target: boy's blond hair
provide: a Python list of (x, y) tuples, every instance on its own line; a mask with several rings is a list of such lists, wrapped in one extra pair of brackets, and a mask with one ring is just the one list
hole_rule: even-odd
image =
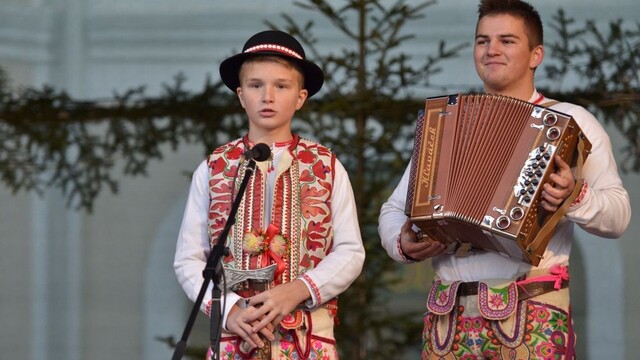
[(255, 56), (257, 57), (252, 57), (244, 61), (240, 68), (239, 75), (240, 85), (242, 85), (242, 78), (245, 67), (246, 64), (255, 63), (270, 62), (274, 62), (285, 66), (290, 69), (295, 70), (298, 75), (299, 85), (300, 89), (304, 89), (304, 75), (302, 69), (294, 62), (282, 57), (276, 56)]

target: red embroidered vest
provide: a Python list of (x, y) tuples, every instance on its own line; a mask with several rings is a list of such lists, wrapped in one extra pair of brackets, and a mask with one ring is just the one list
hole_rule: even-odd
[[(331, 217), (331, 198), (334, 175), (333, 169), (336, 157), (328, 148), (309, 140), (294, 135), (294, 139), (277, 164), (272, 209), (266, 209), (267, 173), (269, 164), (265, 162), (258, 162), (254, 173), (248, 183), (233, 226), (225, 242), (231, 252), (223, 261), (237, 269), (254, 269), (270, 262), (261, 258), (267, 255), (250, 256), (243, 249), (243, 238), (246, 233), (252, 231), (265, 231), (269, 225), (265, 223), (265, 213), (270, 210), (271, 219), (270, 223), (278, 228), (281, 235), (289, 240), (289, 250), (284, 256), (285, 268), (281, 276), (274, 282), (279, 283), (292, 281), (307, 270), (315, 267), (317, 263), (327, 255), (331, 248), (333, 237)], [(216, 243), (228, 217), (236, 193), (244, 176), (248, 162), (242, 155), (249, 145), (246, 136), (218, 148), (208, 157), (210, 198), (208, 229), (212, 245)]]

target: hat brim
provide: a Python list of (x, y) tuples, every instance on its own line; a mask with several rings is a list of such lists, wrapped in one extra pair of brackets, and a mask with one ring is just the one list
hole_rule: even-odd
[(320, 90), (324, 82), (324, 74), (320, 67), (314, 63), (307, 60), (284, 56), (280, 53), (274, 52), (263, 52), (257, 53), (243, 53), (237, 54), (226, 59), (220, 64), (219, 70), (222, 81), (227, 87), (235, 93), (240, 84), (239, 77), (239, 72), (242, 65), (247, 59), (258, 56), (277, 56), (296, 63), (302, 70), (304, 78), (304, 87), (308, 92), (308, 97), (312, 96)]

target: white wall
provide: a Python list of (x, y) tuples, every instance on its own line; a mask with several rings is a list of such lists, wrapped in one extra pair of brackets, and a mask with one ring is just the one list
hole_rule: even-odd
[[(164, 160), (151, 164), (148, 177), (121, 178), (119, 194), (102, 193), (91, 215), (68, 210), (58, 189), (47, 190), (42, 197), (32, 194), (12, 194), (0, 184), (0, 323), (0, 351), (17, 359), (55, 358), (64, 359), (166, 359), (171, 352), (154, 337), (181, 334), (191, 304), (179, 288), (171, 267), (174, 246), (189, 183), (184, 173), (192, 171), (203, 157), (200, 147), (182, 146), (176, 153), (167, 151)], [(0, 63), (9, 73), (14, 87), (50, 85), (68, 90), (75, 98), (106, 98), (130, 88), (145, 85), (149, 94), (155, 94), (179, 72), (187, 76), (186, 88), (196, 91), (202, 87), (207, 76), (218, 79), (217, 62), (239, 49), (248, 36), (266, 27), (261, 20), (267, 17), (279, 24), (281, 11), (293, 12), (298, 19), (309, 15), (285, 1), (232, 2), (208, 0), (181, 0), (179, 7), (174, 0), (0, 0)], [(638, 215), (622, 241), (596, 239), (580, 232), (575, 248), (586, 273), (573, 275), (577, 284), (587, 284), (574, 297), (574, 306), (584, 309), (585, 334), (578, 334), (581, 346), (586, 350), (580, 359), (622, 359), (634, 353), (634, 340), (640, 332), (639, 294), (637, 277), (640, 248), (634, 240), (639, 228)], [(428, 12), (426, 18), (408, 28), (416, 37), (405, 49), (417, 59), (433, 53), (439, 39), (447, 39), (452, 44), (472, 41), (476, 14), (468, 1), (443, 1)], [(637, 21), (640, 5), (636, 0), (618, 0), (615, 6), (594, 1), (558, 1), (540, 0), (535, 2), (546, 19), (561, 5), (581, 19), (597, 17), (604, 20), (621, 17)], [(451, 62), (433, 81), (443, 86), (437, 89), (416, 89), (416, 93), (426, 95), (478, 85), (468, 49), (463, 58)], [(335, 30), (316, 18), (321, 50), (329, 53), (348, 45)], [(623, 178), (638, 209), (640, 177), (626, 174)], [(200, 319), (198, 336), (189, 343), (206, 344), (207, 324)]]

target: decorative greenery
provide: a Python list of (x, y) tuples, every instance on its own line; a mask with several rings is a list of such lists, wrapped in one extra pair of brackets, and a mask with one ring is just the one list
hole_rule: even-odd
[[(596, 27), (595, 22), (590, 20), (582, 27), (571, 27), (575, 22), (573, 18), (568, 18), (563, 10), (559, 9), (553, 19), (552, 27), (558, 34), (561, 40), (547, 47), (555, 63), (545, 67), (548, 82), (556, 85), (544, 92), (552, 97), (582, 105), (592, 111), (600, 120), (617, 128), (627, 141), (621, 150), (624, 157), (620, 164), (623, 171), (640, 172), (640, 22), (636, 22), (635, 28), (626, 28), (621, 20), (616, 20), (609, 23), (608, 33), (604, 33)], [(577, 77), (579, 83), (570, 89), (566, 89), (562, 86)]]
[[(22, 190), (40, 192), (46, 187), (60, 187), (67, 197), (69, 204), (91, 211), (94, 199), (105, 187), (112, 192), (117, 192), (116, 170), (120, 170), (126, 176), (145, 175), (149, 161), (162, 159), (162, 152), (175, 151), (181, 143), (199, 142), (208, 148), (240, 133), (244, 123), (242, 110), (228, 91), (221, 91), (222, 85), (207, 82), (201, 93), (193, 94), (183, 89), (184, 76), (177, 75), (173, 85), (165, 85), (163, 94), (155, 98), (145, 96), (143, 87), (130, 90), (123, 94), (115, 94), (114, 99), (108, 102), (82, 101), (73, 100), (65, 92), (46, 87), (40, 90), (26, 89), (13, 94), (6, 91), (6, 80), (0, 84), (4, 85), (0, 90), (0, 173), (2, 181), (15, 192)], [(212, 113), (219, 121), (211, 121)]]
[[(371, 0), (346, 1), (339, 7), (322, 0), (296, 1), (297, 6), (322, 15), (351, 43), (338, 54), (324, 54), (317, 49), (313, 21), (302, 24), (283, 14), (284, 28), (304, 42), (308, 56), (320, 64), (327, 75), (325, 89), (304, 106), (294, 123), (295, 131), (318, 140), (335, 151), (349, 172), (356, 197), (367, 257), (363, 274), (340, 299), (340, 324), (336, 329), (342, 357), (348, 359), (379, 359), (400, 358), (404, 350), (420, 343), (421, 318), (419, 313), (391, 308), (389, 289), (400, 281), (399, 267), (380, 248), (377, 227), (378, 211), (404, 170), (411, 152), (416, 113), (424, 104), (424, 99), (415, 98), (408, 89), (431, 86), (429, 76), (440, 71), (439, 65), (470, 44), (458, 44), (450, 48), (443, 41), (427, 59), (412, 59), (401, 51), (402, 43), (414, 36), (402, 31), (407, 22), (419, 20), (434, 0), (412, 6), (401, 0), (391, 5)], [(192, 93), (183, 89), (184, 78), (180, 75), (157, 97), (146, 97), (144, 88), (132, 89), (106, 102), (73, 100), (65, 92), (48, 87), (9, 92), (7, 75), (0, 71), (0, 179), (13, 191), (41, 191), (48, 187), (61, 188), (71, 206), (90, 211), (97, 195), (106, 190), (116, 194), (119, 176), (144, 176), (150, 161), (160, 161), (164, 153), (177, 150), (181, 144), (202, 143), (204, 155), (216, 146), (242, 134), (246, 128), (243, 112), (234, 96), (219, 82), (207, 81), (201, 92)], [(606, 35), (591, 22), (579, 27), (559, 9), (551, 27), (561, 36), (559, 42), (549, 45), (542, 81), (552, 85), (540, 90), (552, 97), (581, 104), (621, 131), (628, 141), (624, 148), (623, 170), (640, 171), (639, 94), (640, 29), (626, 29), (620, 20), (612, 22)], [(579, 85), (568, 89), (566, 78)], [(172, 345), (172, 337), (163, 339)], [(456, 89), (461, 92), (479, 89)]]

